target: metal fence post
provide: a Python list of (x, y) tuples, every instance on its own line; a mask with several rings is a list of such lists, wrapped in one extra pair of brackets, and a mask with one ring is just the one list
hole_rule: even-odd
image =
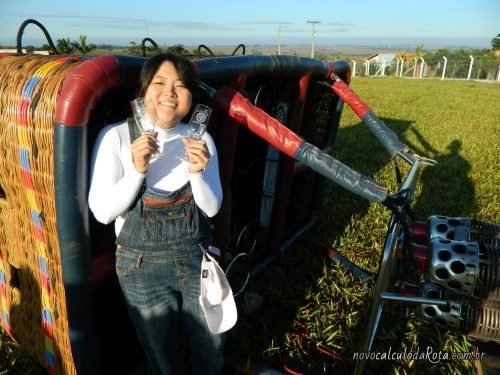
[(468, 73), (467, 80), (469, 80), (472, 72), (473, 62), (474, 62), (474, 58), (471, 54), (469, 57), (471, 60)]
[(447, 58), (444, 56), (443, 55), (444, 62), (442, 75), (441, 79), (444, 79), (445, 77), (446, 68), (447, 64)]
[(425, 64), (425, 62), (423, 57), (420, 57), (421, 61), (421, 68), (419, 76), (419, 78), (422, 78)]

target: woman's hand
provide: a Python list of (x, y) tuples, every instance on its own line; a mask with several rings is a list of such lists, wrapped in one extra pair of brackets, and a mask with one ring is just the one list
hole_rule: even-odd
[(186, 138), (182, 138), (183, 143), (184, 143), (189, 160), (189, 164), (188, 168), (190, 173), (197, 173), (203, 170), (206, 166), (210, 158), (210, 154), (207, 147), (205, 140), (197, 140)]
[(156, 138), (158, 133), (154, 133), (154, 135), (143, 135), (138, 138), (132, 143), (131, 147), (132, 153), (133, 163), (136, 169), (140, 173), (146, 173), (149, 168), (149, 164), (150, 160), (154, 153), (158, 152), (159, 146)]

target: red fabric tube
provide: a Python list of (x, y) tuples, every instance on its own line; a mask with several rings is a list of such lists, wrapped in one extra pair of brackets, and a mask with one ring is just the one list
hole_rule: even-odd
[(336, 80), (332, 85), (332, 89), (344, 102), (348, 104), (360, 119), (363, 119), (364, 116), (370, 109), (361, 99), (357, 94), (353, 92), (347, 84), (340, 80)]
[(293, 158), (300, 146), (304, 141), (301, 137), (293, 132), (274, 118), (262, 110), (254, 106), (238, 92), (230, 87), (224, 86), (215, 94), (214, 99), (215, 104), (232, 118), (287, 155)]
[(118, 60), (113, 56), (101, 56), (85, 61), (74, 69), (66, 79), (59, 95), (54, 119), (57, 123), (68, 126), (77, 126), (86, 125), (93, 107), (103, 94), (118, 83), (120, 74)]

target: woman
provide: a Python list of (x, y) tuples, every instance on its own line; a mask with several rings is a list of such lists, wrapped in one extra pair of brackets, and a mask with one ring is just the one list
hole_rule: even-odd
[[(208, 219), (217, 213), (221, 205), (222, 195), (215, 144), (209, 134), (205, 133), (200, 141), (187, 139), (188, 125), (180, 121), (189, 113), (198, 91), (198, 80), (191, 62), (183, 57), (169, 53), (152, 56), (145, 62), (140, 75), (138, 96), (143, 97), (155, 122), (155, 135), (142, 135), (132, 119), (105, 127), (99, 134), (94, 151), (89, 206), (97, 220), (103, 223), (114, 222), (117, 237), (116, 272), (139, 338), (154, 372), (162, 374), (181, 374), (185, 373), (214, 374), (220, 373), (223, 365), (222, 336), (210, 334), (198, 297), (200, 293), (200, 268), (202, 253), (200, 246), (207, 247), (210, 241), (210, 227)], [(180, 161), (177, 157), (187, 152), (189, 162)], [(187, 352), (191, 358), (190, 365), (186, 359)]]

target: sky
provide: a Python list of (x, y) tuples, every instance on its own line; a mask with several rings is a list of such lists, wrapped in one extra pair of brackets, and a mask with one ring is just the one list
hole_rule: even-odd
[[(258, 44), (279, 45), (312, 43), (313, 29), (315, 45), (361, 45), (370, 46), (425, 45), (458, 46), (482, 48), (490, 48), (492, 39), (500, 33), (500, 0), (361, 0), (349, 1), (327, 0), (218, 0), (180, 0), (176, 1), (166, 0), (78, 0), (0, 0), (0, 44), (16, 46), (17, 32), (25, 19), (34, 19), (42, 23), (55, 43), (59, 39), (79, 40), (80, 35), (87, 36), (87, 43), (99, 44), (128, 45), (130, 41), (139, 44), (146, 37), (153, 39), (159, 46), (179, 44), (188, 45), (251, 45)], [(22, 45), (40, 46), (47, 43), (42, 30), (33, 24), (29, 24), (22, 33)]]

